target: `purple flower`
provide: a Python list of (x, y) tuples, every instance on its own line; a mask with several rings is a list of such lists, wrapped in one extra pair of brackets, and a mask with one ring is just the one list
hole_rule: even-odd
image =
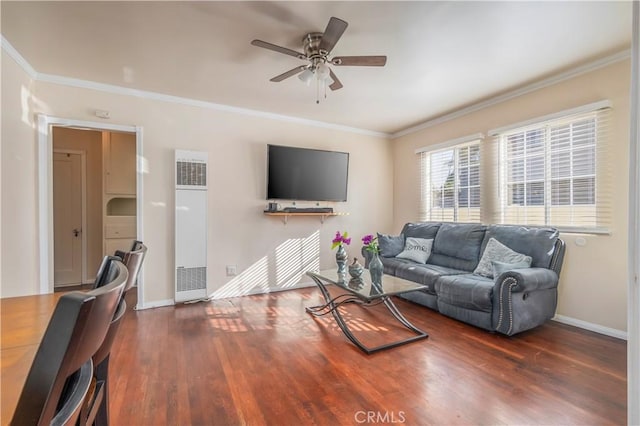
[(335, 238), (332, 241), (332, 243), (336, 244), (337, 243), (341, 243), (342, 241), (342, 236), (339, 234), (337, 234)]
[(362, 237), (362, 241), (364, 246), (367, 251), (375, 253), (379, 253), (380, 252), (379, 247), (377, 241), (377, 237), (375, 237), (371, 234), (369, 234)]
[(374, 238), (373, 235), (369, 234), (367, 235), (365, 235), (362, 239), (363, 244), (366, 246), (370, 245)]
[(345, 232), (341, 234), (340, 231), (337, 231), (335, 236), (333, 240), (332, 241), (332, 249), (333, 249), (344, 244), (349, 245), (351, 241), (351, 238), (349, 237), (347, 232)]

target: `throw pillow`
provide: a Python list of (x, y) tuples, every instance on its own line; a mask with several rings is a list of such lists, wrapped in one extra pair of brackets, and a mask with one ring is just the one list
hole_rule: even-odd
[(426, 263), (431, 253), (433, 239), (427, 239), (407, 237), (403, 251), (395, 257), (411, 260), (417, 263)]
[(403, 234), (397, 236), (387, 235), (378, 233), (377, 235), (380, 252), (381, 257), (395, 257), (399, 254), (404, 250), (405, 243), (405, 239)]
[(481, 259), (473, 273), (490, 278), (494, 278), (492, 266), (492, 261), (508, 263), (528, 262), (529, 266), (531, 264), (532, 258), (523, 254), (516, 252), (504, 245), (494, 238), (490, 238), (486, 246)]
[(525, 261), (513, 263), (508, 263), (496, 261), (492, 261), (492, 266), (493, 276), (496, 277), (500, 276), (504, 272), (515, 269), (522, 269), (530, 267), (530, 262)]

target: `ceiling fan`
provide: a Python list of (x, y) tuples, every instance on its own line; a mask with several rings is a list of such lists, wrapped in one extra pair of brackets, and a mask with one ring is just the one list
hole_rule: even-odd
[(299, 79), (308, 84), (315, 76), (322, 84), (332, 82), (327, 86), (332, 90), (337, 90), (344, 87), (328, 65), (343, 66), (384, 66), (386, 62), (386, 56), (336, 56), (329, 58), (330, 53), (348, 26), (348, 22), (331, 16), (324, 33), (315, 32), (306, 34), (302, 40), (304, 53), (299, 52), (264, 41), (255, 39), (251, 43), (252, 45), (295, 57), (299, 59), (310, 61), (308, 65), (301, 65), (274, 77), (269, 81), (280, 82), (299, 73)]

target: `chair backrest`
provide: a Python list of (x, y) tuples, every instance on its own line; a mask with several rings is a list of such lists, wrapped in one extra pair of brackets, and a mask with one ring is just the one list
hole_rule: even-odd
[(130, 251), (126, 252), (118, 250), (115, 251), (114, 256), (119, 257), (127, 267), (129, 272), (129, 280), (125, 288), (125, 293), (129, 291), (136, 283), (145, 255), (146, 257), (147, 248), (144, 243), (138, 240), (135, 240)]
[(122, 294), (128, 275), (126, 267), (119, 261), (114, 261), (111, 267), (115, 268), (113, 280), (109, 283), (87, 293), (73, 292), (65, 294), (59, 299), (37, 351), (18, 401), (11, 423), (13, 425), (49, 425), (56, 413), (67, 379), (94, 355), (104, 340)]
[(61, 398), (61, 406), (57, 413), (52, 420), (50, 426), (75, 426), (80, 415), (82, 407), (91, 385), (93, 374), (93, 364), (89, 359), (80, 369), (71, 375), (67, 381), (63, 395)]
[(123, 297), (122, 297), (119, 303), (106, 335), (100, 347), (93, 356), (93, 360), (94, 366), (98, 366), (110, 353), (112, 345), (127, 307), (126, 303)]
[(124, 293), (128, 292), (136, 283), (138, 277), (145, 257), (147, 252), (147, 248), (141, 241), (136, 241), (134, 244), (134, 249), (124, 254), (123, 262), (127, 267), (129, 274), (129, 278), (125, 286)]
[(107, 255), (103, 259), (99, 268), (97, 272), (96, 277), (93, 288), (95, 289), (103, 286), (113, 281), (118, 272), (118, 268), (112, 266), (112, 263), (117, 260), (118, 261), (122, 261), (122, 259), (116, 256), (112, 256)]

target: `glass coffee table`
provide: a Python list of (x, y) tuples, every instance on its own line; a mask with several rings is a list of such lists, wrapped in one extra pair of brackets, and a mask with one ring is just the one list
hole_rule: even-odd
[[(318, 306), (307, 307), (306, 311), (310, 314), (318, 317), (331, 313), (339, 326), (347, 338), (365, 353), (370, 354), (427, 338), (428, 334), (411, 324), (400, 312), (393, 302), (391, 296), (417, 290), (425, 289), (427, 287), (411, 281), (384, 274), (381, 286), (372, 284), (368, 270), (365, 270), (360, 279), (354, 280), (347, 274), (338, 274), (336, 269), (317, 272), (306, 272), (308, 276), (313, 279), (322, 293), (326, 303)], [(348, 324), (337, 309), (343, 304), (355, 303), (363, 307), (384, 304), (393, 317), (405, 327), (415, 333), (415, 336), (374, 347), (368, 347), (358, 340), (349, 328)], [(343, 292), (332, 298), (326, 287), (332, 284)]]

